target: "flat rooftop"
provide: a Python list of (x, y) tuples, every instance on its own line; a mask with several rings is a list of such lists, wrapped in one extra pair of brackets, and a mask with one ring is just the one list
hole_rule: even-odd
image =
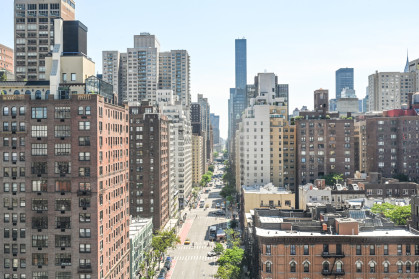
[(361, 232), (357, 235), (338, 235), (324, 234), (317, 232), (303, 232), (297, 231), (273, 230), (258, 228), (256, 228), (256, 233), (258, 236), (269, 237), (293, 236), (308, 236), (325, 237), (329, 238), (333, 236), (334, 237), (349, 237), (347, 236), (356, 237), (375, 237), (379, 236), (383, 237), (387, 236), (392, 237), (396, 236), (399, 237), (410, 237), (414, 236), (419, 237), (419, 236), (407, 230), (400, 229), (388, 230), (377, 230), (366, 232)]
[(292, 194), (292, 192), (290, 191), (285, 190), (287, 189), (275, 187), (273, 184), (270, 183), (263, 186), (256, 186), (258, 185), (250, 186), (242, 186), (244, 193), (248, 193), (267, 194)]
[(130, 238), (134, 236), (145, 227), (148, 223), (152, 223), (152, 219), (151, 218), (149, 219), (142, 219), (132, 220), (132, 222), (129, 227), (129, 234)]

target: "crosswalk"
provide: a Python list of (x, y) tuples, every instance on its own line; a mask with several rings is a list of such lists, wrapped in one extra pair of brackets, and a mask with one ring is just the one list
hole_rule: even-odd
[(191, 243), (190, 245), (179, 245), (176, 249), (184, 250), (187, 249), (187, 250), (192, 249), (198, 250), (200, 249), (204, 249), (211, 248), (206, 245), (199, 245), (195, 244), (193, 247)]
[(194, 260), (199, 261), (215, 261), (219, 258), (215, 257), (209, 257), (201, 255), (197, 255), (193, 256), (175, 256), (174, 258), (178, 261), (192, 261)]

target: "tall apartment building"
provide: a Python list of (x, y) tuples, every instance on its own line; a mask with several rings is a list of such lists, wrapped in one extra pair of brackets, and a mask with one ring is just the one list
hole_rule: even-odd
[(173, 90), (174, 94), (178, 97), (182, 104), (185, 108), (189, 108), (191, 103), (190, 82), (190, 56), (186, 50), (172, 50), (168, 52), (160, 52), (159, 54), (160, 58), (159, 63), (159, 89), (168, 89)]
[[(208, 169), (207, 159), (206, 144), (206, 133), (203, 129), (202, 126), (202, 109), (200, 104), (198, 103), (192, 103), (191, 108), (191, 116), (192, 134), (195, 135), (202, 137), (202, 139), (201, 158), (197, 159), (192, 159), (196, 162), (200, 162), (203, 164), (200, 168), (202, 172), (201, 175), (205, 173)], [(194, 143), (198, 143), (196, 140)]]
[(247, 40), (243, 38), (244, 39), (236, 39), (235, 42), (235, 84), (236, 84), (235, 88), (238, 89), (246, 89), (247, 81)]
[(192, 131), (189, 110), (186, 110), (184, 105), (179, 101), (179, 97), (177, 95), (173, 96), (173, 90), (157, 90), (157, 103), (158, 101), (160, 111), (167, 117), (170, 124), (170, 143), (173, 148), (173, 152), (170, 153), (170, 159), (173, 164), (174, 176), (174, 182), (170, 186), (170, 191), (176, 194), (177, 203), (176, 211), (185, 207), (187, 202), (191, 198), (192, 188)]
[(0, 70), (5, 70), (10, 73), (14, 73), (14, 50), (2, 44), (0, 44)]
[[(265, 93), (251, 100), (250, 105), (244, 113), (236, 135), (239, 139), (239, 161), (235, 163), (240, 164), (240, 172), (236, 172), (236, 181), (240, 181), (240, 185), (247, 185), (245, 186), (257, 185), (261, 186), (271, 182), (276, 186), (284, 186), (283, 181), (282, 162), (283, 149), (282, 144), (282, 136), (283, 130), (279, 131), (279, 128), (273, 128), (280, 126), (279, 122), (283, 123), (287, 126), (286, 122), (287, 118), (286, 106), (275, 98), (275, 92), (271, 93)], [(282, 118), (286, 121), (275, 121), (271, 118)]]
[(45, 71), (45, 58), (52, 49), (54, 42), (54, 19), (60, 18), (64, 20), (75, 20), (75, 2), (72, 0), (65, 1), (59, 0), (14, 0), (14, 23), (15, 57), (15, 75), (17, 80), (44, 80), (48, 77)]
[(165, 52), (160, 52), (160, 44), (155, 35), (151, 35), (148, 33), (143, 33), (134, 36), (134, 48), (128, 48), (126, 53), (120, 53), (117, 51), (103, 51), (102, 57), (103, 61), (103, 72), (105, 81), (115, 84), (118, 91), (120, 103), (129, 102), (140, 102), (146, 99), (156, 105), (156, 93), (158, 89), (172, 90), (186, 108), (190, 106), (191, 102), (190, 85), (190, 56), (186, 50), (173, 50)]
[(169, 220), (169, 124), (167, 117), (158, 112), (156, 107), (151, 106), (149, 102), (145, 101), (139, 106), (130, 106), (129, 110), (130, 126), (130, 214), (134, 217), (149, 218), (153, 218), (153, 224), (154, 230), (162, 230)]
[(412, 181), (419, 181), (419, 165), (418, 161), (419, 157), (419, 142), (417, 136), (419, 128), (419, 118), (414, 109), (404, 110), (392, 110), (384, 112), (382, 116), (369, 117), (363, 120), (365, 128), (367, 132), (366, 143), (366, 172), (378, 172), (387, 177), (391, 177), (398, 174), (404, 174)]
[(198, 133), (197, 134), (193, 133), (192, 136), (192, 183), (194, 187), (199, 186), (199, 184), (202, 178), (204, 171), (203, 166), (204, 168), (204, 163), (202, 154), (203, 152), (203, 144), (204, 140), (202, 136)]
[(220, 133), (219, 129), (220, 117), (219, 115), (214, 115), (216, 114), (212, 113), (210, 115), (210, 121), (211, 125), (213, 128), (213, 141), (214, 145), (218, 145), (220, 142)]
[[(4, 232), (1, 236), (4, 249), (0, 260), (5, 263), (0, 268), (0, 272), (6, 278), (127, 278), (129, 274), (129, 248), (127, 235), (129, 223), (128, 206), (128, 109), (114, 105), (111, 85), (101, 82), (94, 77), (84, 78), (95, 74), (94, 63), (81, 53), (77, 55), (47, 57), (46, 73), (51, 72), (52, 61), (56, 61), (55, 75), (51, 74), (50, 81), (2, 82), (0, 86), (7, 92), (14, 93), (0, 96), (3, 124), (0, 136), (2, 143), (0, 148), (3, 158), (0, 180), (4, 192), (3, 199), (5, 206), (0, 209), (4, 217), (2, 225)], [(57, 91), (55, 76), (60, 77)], [(56, 20), (55, 25), (58, 31), (61, 22)], [(67, 74), (72, 78), (66, 81)], [(56, 51), (60, 56), (62, 51)]]
[(320, 89), (314, 92), (314, 111), (300, 112), (300, 116), (306, 117), (296, 120), (297, 152), (297, 157), (298, 185), (303, 185), (316, 179), (332, 173), (342, 174), (345, 178), (353, 176), (354, 172), (355, 162), (354, 152), (355, 148), (354, 131), (354, 119), (347, 117), (339, 118), (338, 114), (328, 113), (328, 107), (329, 103), (327, 90)]
[(344, 88), (354, 89), (354, 69), (352, 68), (341, 68), (336, 71), (335, 75), (336, 87), (336, 100), (339, 100), (341, 97), (341, 93)]
[(203, 94), (198, 94), (198, 101), (196, 101), (200, 104), (201, 108), (201, 119), (202, 127), (203, 131), (205, 131), (206, 138), (205, 142), (206, 158), (207, 162), (205, 163), (212, 162), (213, 158), (213, 149), (210, 129), (210, 106), (208, 100), (208, 99), (203, 97)]
[(380, 111), (396, 109), (400, 109), (403, 104), (409, 104), (409, 93), (413, 93), (417, 90), (416, 79), (416, 72), (377, 72), (369, 76), (368, 79), (368, 87), (367, 91), (368, 99), (368, 111)]

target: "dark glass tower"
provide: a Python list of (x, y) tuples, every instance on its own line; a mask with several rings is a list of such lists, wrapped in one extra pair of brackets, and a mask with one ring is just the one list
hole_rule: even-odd
[(238, 89), (246, 89), (247, 79), (247, 46), (246, 39), (236, 39), (235, 42), (235, 76), (236, 84), (235, 88)]
[(341, 93), (342, 89), (347, 87), (350, 89), (354, 89), (354, 69), (352, 68), (341, 68), (336, 71), (336, 98), (337, 100), (341, 98)]

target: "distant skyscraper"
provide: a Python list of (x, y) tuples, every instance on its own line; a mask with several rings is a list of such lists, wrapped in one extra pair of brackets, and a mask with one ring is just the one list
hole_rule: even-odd
[(236, 84), (235, 88), (238, 89), (246, 89), (247, 81), (247, 46), (246, 39), (236, 39), (235, 42), (235, 79)]
[(340, 99), (342, 89), (347, 87), (350, 89), (354, 89), (354, 69), (352, 68), (341, 68), (336, 71), (336, 100)]
[(407, 58), (404, 70), (405, 73), (409, 72), (409, 63), (408, 52), (407, 54)]

